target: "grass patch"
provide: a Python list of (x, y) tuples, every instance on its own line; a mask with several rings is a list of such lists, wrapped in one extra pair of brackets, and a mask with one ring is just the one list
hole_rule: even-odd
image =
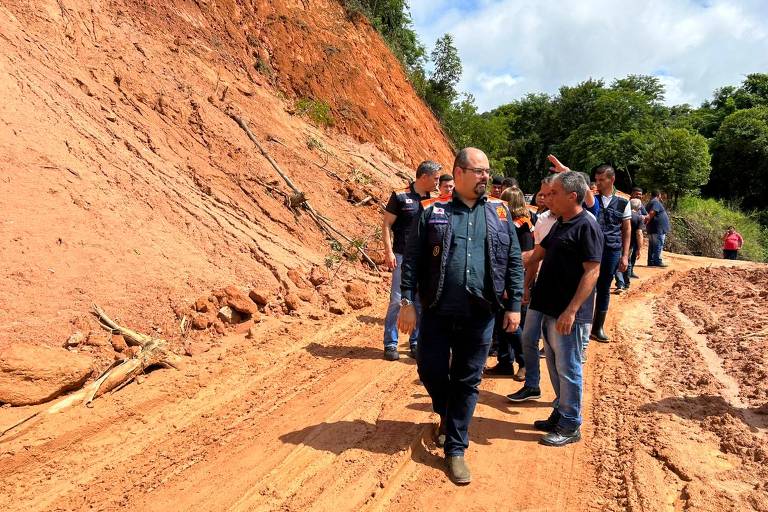
[(302, 98), (297, 101), (295, 105), (296, 110), (300, 115), (305, 115), (316, 124), (327, 127), (333, 126), (335, 122), (329, 105), (323, 101), (314, 100), (309, 98)]
[(677, 209), (670, 212), (671, 232), (668, 236), (665, 248), (673, 252), (711, 257), (722, 257), (722, 237), (728, 225), (733, 225), (744, 239), (744, 245), (739, 254), (740, 259), (763, 262), (768, 261), (768, 230), (760, 225), (755, 213), (748, 214), (733, 208), (718, 200), (693, 197), (684, 197), (678, 201)]

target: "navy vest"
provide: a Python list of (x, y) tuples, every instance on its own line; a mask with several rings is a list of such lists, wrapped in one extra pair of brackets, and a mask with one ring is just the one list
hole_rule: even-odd
[(608, 205), (604, 207), (601, 195), (596, 195), (594, 201), (600, 201), (599, 206), (600, 208), (597, 217), (598, 223), (604, 235), (605, 248), (613, 250), (621, 249), (622, 245), (622, 235), (621, 228), (623, 220), (622, 217), (628, 203), (627, 199), (614, 195)]
[[(445, 268), (446, 268), (452, 239), (452, 229), (451, 218), (453, 206), (451, 199), (440, 199), (421, 203), (426, 206), (425, 216), (426, 240), (427, 246), (420, 251), (421, 257), (417, 264), (419, 268), (419, 294), (424, 308), (435, 306), (439, 300), (443, 289)], [(511, 225), (512, 220), (508, 209), (502, 201), (494, 199), (487, 199), (484, 205), (486, 217), (486, 248), (485, 253), (486, 265), (493, 288), (494, 305), (500, 308), (505, 308), (503, 296), (505, 291), (510, 244), (520, 247)], [(520, 268), (520, 278), (522, 278), (522, 268)]]

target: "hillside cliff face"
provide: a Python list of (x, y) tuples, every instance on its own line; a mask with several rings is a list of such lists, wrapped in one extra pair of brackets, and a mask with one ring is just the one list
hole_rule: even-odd
[[(449, 164), (453, 153), (434, 118), (407, 82), (401, 68), (375, 31), (365, 22), (351, 23), (337, 1), (118, 1), (46, 0), (34, 3), (11, 1), (0, 6), (0, 204), (3, 214), (0, 224), (0, 345), (20, 340), (60, 344), (73, 330), (94, 327), (86, 312), (93, 301), (118, 314), (129, 325), (170, 335), (178, 330), (178, 315), (200, 295), (227, 285), (268, 288), (279, 299), (295, 289), (296, 275), (308, 275), (313, 266), (322, 266), (329, 249), (325, 236), (306, 214), (286, 207), (284, 194), (291, 192), (226, 111), (231, 109), (245, 119), (258, 139), (321, 214), (350, 236), (371, 239), (380, 220), (379, 204), (424, 157)], [(329, 105), (334, 123), (332, 127), (317, 126), (295, 106), (304, 98)], [(366, 207), (352, 204), (368, 194), (374, 198)]]

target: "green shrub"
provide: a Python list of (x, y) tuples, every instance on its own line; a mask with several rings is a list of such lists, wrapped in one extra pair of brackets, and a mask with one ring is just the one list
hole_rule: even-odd
[(744, 245), (738, 258), (755, 261), (768, 261), (768, 230), (758, 223), (756, 214), (746, 214), (715, 199), (705, 199), (689, 196), (679, 200), (676, 210), (670, 212), (671, 230), (665, 248), (673, 252), (711, 257), (722, 257), (722, 237), (728, 225), (733, 225), (744, 239)]
[(302, 98), (297, 101), (295, 105), (296, 110), (299, 114), (307, 116), (316, 124), (328, 127), (329, 126), (333, 126), (335, 122), (329, 105), (323, 101), (314, 100), (309, 98)]

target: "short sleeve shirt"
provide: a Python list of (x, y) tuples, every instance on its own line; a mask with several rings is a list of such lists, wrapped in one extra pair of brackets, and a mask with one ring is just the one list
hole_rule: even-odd
[(546, 237), (550, 230), (557, 220), (552, 214), (550, 210), (548, 210), (538, 215), (538, 219), (534, 229), (534, 244), (540, 244), (542, 240)]
[[(540, 244), (546, 251), (532, 294), (530, 308), (556, 318), (566, 309), (576, 292), (584, 272), (583, 262), (601, 262), (604, 241), (602, 232), (596, 220), (584, 210), (581, 213), (567, 221), (558, 220)], [(594, 291), (580, 307), (576, 315), (576, 323), (592, 323), (594, 304)]]
[(643, 225), (643, 220), (642, 215), (638, 212), (632, 212), (630, 223), (631, 227), (631, 232), (630, 247), (637, 249), (638, 247), (637, 236), (637, 232), (641, 230)]
[(414, 189), (413, 184), (402, 190), (393, 191), (386, 206), (385, 210), (397, 217), (392, 226), (393, 238), (393, 252), (399, 254), (403, 254), (405, 250), (406, 242), (412, 226), (421, 211), (420, 206), (421, 200), (431, 197), (428, 193), (423, 196), (419, 195)]
[(666, 210), (661, 201), (657, 198), (652, 198), (646, 206), (647, 212), (655, 212), (654, 218), (650, 220), (647, 225), (647, 231), (649, 234), (666, 233), (670, 231), (669, 217), (668, 216)]

